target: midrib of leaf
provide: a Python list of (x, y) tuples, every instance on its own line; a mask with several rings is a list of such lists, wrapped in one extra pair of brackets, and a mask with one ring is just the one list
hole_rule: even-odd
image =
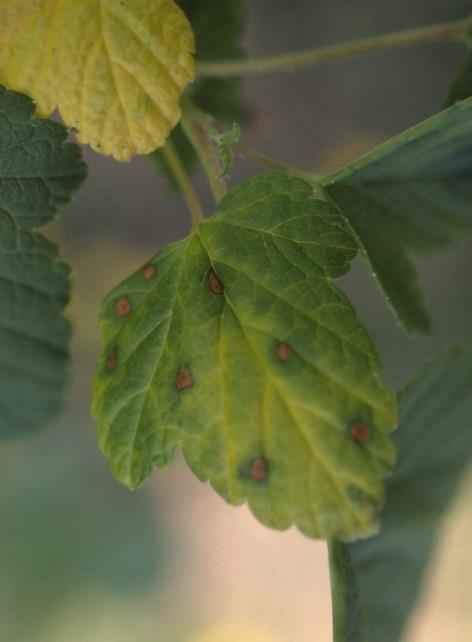
[[(236, 485), (232, 473), (232, 465), (237, 459), (235, 455), (228, 429), (229, 424), (225, 391), (225, 379), (224, 374), (228, 374), (222, 357), (222, 344), (224, 340), (223, 324), (225, 312), (229, 309), (240, 326), (241, 325), (232, 307), (229, 308), (224, 304), (220, 317), (219, 328), (218, 351), (219, 366), (223, 375), (221, 379), (220, 389), (221, 405), (223, 412), (222, 421), (227, 451), (228, 461), (227, 471), (232, 502), (236, 499), (235, 489)], [(210, 252), (201, 233), (201, 226), (199, 226), (194, 233), (199, 239), (201, 246), (205, 253), (212, 270), (217, 273), (215, 265)], [(223, 293), (225, 304), (230, 303), (226, 289)], [(261, 443), (263, 451), (265, 451), (264, 439), (263, 434), (261, 436)], [(262, 429), (262, 433), (266, 431)], [(242, 332), (245, 333), (241, 327)]]
[[(229, 296), (226, 287), (223, 293), (225, 302), (231, 310), (254, 357), (265, 377), (277, 394), (299, 435), (303, 442), (307, 444), (310, 452), (319, 465), (324, 471), (333, 489), (347, 509), (357, 522), (357, 514), (353, 507), (347, 500), (341, 489), (331, 468), (320, 453), (312, 439), (306, 433), (296, 414), (292, 409), (291, 404), (281, 390), (278, 384), (270, 371), (261, 359), (246, 330), (247, 326), (241, 319), (234, 304)], [(206, 245), (199, 228), (197, 232), (212, 268), (217, 273), (216, 266), (211, 256), (211, 252)], [(337, 430), (339, 430), (339, 426), (331, 415), (329, 421), (324, 413), (322, 415), (318, 415), (329, 422)], [(317, 416), (313, 408), (308, 408), (307, 411), (311, 414)], [(303, 359), (305, 363), (314, 368), (314, 365)], [(329, 378), (324, 372), (318, 369), (321, 374)], [(287, 305), (291, 305), (290, 303), (284, 300)], [(362, 517), (358, 523), (362, 524)], [(263, 443), (263, 433), (261, 439)], [(346, 388), (345, 391), (349, 392)]]
[(40, 84), (40, 81), (44, 79), (48, 72), (50, 72), (52, 64), (52, 56), (53, 48), (51, 45), (56, 34), (55, 24), (61, 11), (63, 8), (63, 0), (56, 0), (55, 8), (52, 10), (52, 14), (49, 21), (49, 27), (46, 38), (40, 51), (38, 51), (38, 55), (43, 54), (43, 63), (41, 66), (41, 72), (37, 75), (32, 88), (34, 94)]
[[(230, 299), (226, 294), (225, 299), (232, 311), (239, 325), (249, 347), (260, 367), (270, 384), (276, 392), (278, 396), (303, 442), (307, 444), (310, 452), (314, 458), (325, 472), (334, 490), (351, 513), (355, 512), (347, 501), (339, 486), (331, 469), (318, 450), (314, 441), (307, 435), (291, 405), (268, 369), (260, 358), (258, 353), (248, 335), (245, 328), (248, 327), (241, 320), (236, 311), (234, 304), (232, 304)], [(340, 427), (331, 419), (330, 423), (337, 429)], [(309, 411), (312, 415), (319, 416), (311, 407)]]
[[(262, 372), (264, 373), (266, 380), (276, 392), (296, 428), (298, 433), (301, 438), (307, 445), (314, 458), (325, 472), (336, 494), (338, 494), (342, 501), (348, 508), (351, 513), (355, 512), (347, 501), (344, 495), (341, 491), (333, 473), (301, 426), (296, 416), (293, 412), (288, 401), (273, 377), (270, 371), (265, 365), (259, 356), (245, 329), (245, 327), (238, 314), (235, 306), (231, 301), (226, 288), (223, 293), (226, 304), (224, 310), (229, 308), (238, 324), (244, 337)], [(197, 232), (207, 256), (209, 262), (213, 270), (217, 273), (216, 266), (212, 258), (211, 253), (206, 245), (199, 228)], [(264, 434), (269, 426), (264, 413), (262, 413), (262, 417), (266, 420), (266, 426), (261, 429), (261, 437), (262, 451), (265, 452)], [(226, 436), (226, 441), (232, 454), (231, 443), (231, 439), (228, 437), (227, 426), (226, 416), (223, 423)], [(226, 408), (224, 386), (221, 386), (223, 407)], [(338, 430), (339, 428), (331, 416), (329, 422)], [(221, 321), (220, 324), (220, 342), (222, 337), (221, 330)], [(264, 383), (264, 388), (266, 391), (268, 383)], [(310, 410), (311, 414), (315, 414), (311, 408)], [(264, 398), (261, 402), (263, 405)]]
[[(158, 56), (141, 37), (135, 30), (130, 27), (130, 25), (123, 21), (122, 17), (112, 11), (108, 11), (108, 14), (113, 17), (116, 21), (128, 31), (133, 38), (137, 39), (140, 43), (152, 56), (164, 75), (166, 76), (166, 80), (170, 80), (173, 84), (175, 91), (180, 91), (174, 77), (170, 74), (163, 61)], [(104, 0), (100, 0), (101, 3)]]
[[(333, 329), (321, 323), (312, 317), (276, 292), (275, 292), (246, 272), (239, 266), (237, 267), (218, 258), (218, 262), (235, 271), (239, 271), (260, 288), (265, 290), (285, 304), (291, 307), (312, 323), (316, 324), (331, 333), (343, 342), (347, 343), (366, 356), (371, 357), (367, 353), (350, 342), (349, 340), (333, 331)], [(309, 362), (302, 356), (302, 358), (311, 368), (315, 369), (324, 377), (332, 382), (344, 392), (383, 413), (383, 409), (372, 400), (364, 397), (357, 392), (354, 393), (352, 389), (348, 388), (340, 381), (335, 378), (332, 374)]]
[[(134, 145), (136, 146), (136, 141), (131, 123), (133, 120), (129, 115), (126, 109), (118, 83), (114, 66), (114, 62), (106, 35), (105, 24), (105, 11), (103, 7), (103, 0), (98, 0), (98, 14), (99, 18), (101, 35), (104, 48), (107, 58), (111, 76), (116, 95), (119, 101), (121, 109), (127, 125), (128, 132)], [(104, 127), (106, 122), (104, 118)]]
[[(236, 485), (232, 472), (235, 461), (237, 460), (228, 428), (229, 427), (227, 403), (225, 391), (225, 380), (227, 383), (227, 369), (222, 357), (223, 351), (223, 341), (227, 345), (224, 338), (225, 336), (223, 331), (224, 319), (228, 309), (226, 305), (224, 305), (220, 315), (218, 345), (218, 359), (219, 365), (222, 375), (219, 388), (221, 400), (222, 416), (222, 425), (225, 435), (225, 439), (228, 461), (226, 468), (229, 484), (229, 491), (232, 503), (238, 497), (235, 491)], [(214, 267), (209, 254), (206, 249), (201, 235), (199, 234), (203, 249), (207, 254), (208, 258), (213, 269)], [(261, 439), (263, 451), (264, 449), (264, 440), (262, 435)], [(227, 300), (226, 294), (224, 294), (226, 304)]]
[[(288, 237), (278, 234), (276, 234), (272, 231), (285, 223), (281, 222), (269, 230), (265, 230), (260, 228), (243, 225), (234, 221), (229, 222), (223, 219), (220, 219), (217, 224), (224, 224), (233, 228), (237, 228), (257, 233), (258, 234), (287, 241), (291, 243), (295, 243), (298, 245), (311, 245), (325, 247), (325, 243), (320, 242), (313, 240), (308, 241), (301, 239), (294, 241)], [(342, 250), (349, 250), (351, 248), (330, 243), (330, 247)], [(324, 267), (316, 263), (310, 256), (310, 260), (322, 270), (324, 271)], [(291, 222), (297, 218), (309, 218), (306, 214), (299, 217), (290, 218)]]

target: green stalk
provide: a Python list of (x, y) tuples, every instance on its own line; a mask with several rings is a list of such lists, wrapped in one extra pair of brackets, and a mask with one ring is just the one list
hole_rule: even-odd
[(162, 151), (165, 159), (175, 179), (181, 190), (187, 205), (191, 217), (193, 229), (196, 229), (203, 218), (201, 205), (187, 172), (180, 158), (172, 141), (168, 139)]
[(349, 552), (345, 544), (336, 540), (330, 540), (328, 544), (331, 585), (333, 633), (333, 642), (366, 642), (362, 634), (360, 605), (356, 579), (351, 563)]
[(188, 138), (192, 144), (198, 156), (207, 177), (212, 192), (217, 205), (227, 193), (227, 188), (226, 181), (221, 176), (221, 168), (216, 148), (210, 136), (212, 126), (210, 117), (189, 102), (184, 105), (181, 124)]
[(213, 76), (224, 77), (283, 71), (291, 71), (299, 68), (371, 53), (388, 49), (406, 47), (437, 41), (467, 41), (468, 33), (472, 26), (472, 16), (462, 20), (420, 27), (384, 35), (350, 41), (345, 43), (285, 54), (258, 58), (250, 58), (239, 60), (202, 61), (198, 63), (197, 72), (199, 76)]

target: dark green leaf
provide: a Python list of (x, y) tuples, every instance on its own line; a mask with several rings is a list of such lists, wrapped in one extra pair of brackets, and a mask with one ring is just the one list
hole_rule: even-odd
[(468, 99), (400, 135), (325, 179), (326, 190), (357, 232), (373, 271), (387, 298), (404, 326), (410, 331), (423, 332), (429, 328), (429, 319), (423, 304), (411, 255), (417, 252), (428, 252), (448, 245), (472, 229), (472, 99)]
[(346, 297), (331, 282), (346, 272), (358, 248), (341, 215), (328, 203), (315, 199), (310, 183), (282, 174), (266, 174), (243, 183), (223, 200), (214, 216), (201, 224), (190, 237), (159, 252), (147, 265), (113, 291), (104, 303), (101, 319), (105, 348), (96, 376), (93, 408), (99, 422), (99, 441), (117, 478), (133, 488), (144, 482), (154, 466), (167, 466), (181, 445), (187, 463), (201, 480), (207, 480), (229, 502), (236, 505), (246, 501), (263, 524), (282, 529), (294, 523), (308, 536), (352, 538), (374, 532), (377, 509), (383, 498), (383, 478), (394, 456), (388, 431), (395, 425), (395, 400), (379, 377), (380, 366), (375, 350)]
[(472, 54), (469, 54), (466, 60), (460, 70), (451, 88), (448, 98), (446, 106), (451, 106), (456, 102), (468, 98), (472, 96)]
[(33, 118), (34, 106), (29, 98), (0, 87), (0, 370), (1, 374), (0, 397), (0, 438), (9, 438), (39, 427), (57, 411), (60, 405), (67, 374), (68, 350), (70, 327), (63, 314), (69, 297), (69, 268), (58, 260), (56, 246), (35, 231), (54, 218), (57, 208), (68, 202), (72, 193), (84, 179), (86, 170), (77, 146), (64, 143), (67, 133), (66, 129), (55, 122)]
[(387, 481), (387, 502), (383, 513), (382, 532), (369, 540), (347, 545), (336, 543), (331, 547), (332, 565), (334, 569), (335, 615), (336, 642), (399, 642), (409, 614), (414, 607), (425, 569), (436, 541), (439, 526), (454, 496), (458, 483), (472, 460), (472, 344), (465, 348), (455, 350), (424, 368), (400, 396), (399, 412), (400, 416), (399, 428), (394, 435), (398, 455), (398, 464), (393, 474)]

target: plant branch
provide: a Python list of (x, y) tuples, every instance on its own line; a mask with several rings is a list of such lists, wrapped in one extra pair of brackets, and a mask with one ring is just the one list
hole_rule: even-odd
[(168, 138), (162, 150), (165, 159), (175, 179), (181, 190), (187, 205), (191, 217), (193, 229), (196, 229), (203, 218), (201, 205), (187, 172), (177, 152), (174, 143)]
[(356, 40), (336, 45), (332, 45), (303, 51), (273, 56), (240, 60), (202, 61), (198, 63), (197, 70), (198, 76), (237, 76), (269, 72), (290, 71), (303, 67), (317, 65), (325, 62), (339, 60), (387, 49), (405, 47), (441, 40), (467, 40), (467, 32), (472, 26), (472, 16), (457, 21), (426, 26), (374, 37)]
[(227, 193), (227, 188), (226, 181), (221, 176), (221, 169), (218, 155), (213, 142), (210, 136), (211, 126), (211, 118), (197, 108), (188, 101), (183, 108), (182, 124), (184, 131), (192, 144), (200, 160), (206, 175), (217, 205)]
[(336, 540), (328, 541), (329, 562), (331, 585), (332, 607), (333, 637), (333, 642), (344, 642), (348, 639), (360, 639), (359, 635), (362, 629), (358, 590), (349, 553), (345, 544)]

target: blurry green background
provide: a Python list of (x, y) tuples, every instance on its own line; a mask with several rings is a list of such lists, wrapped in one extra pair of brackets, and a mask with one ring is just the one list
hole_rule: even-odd
[[(0, 454), (0, 642), (330, 642), (330, 603), (325, 545), (308, 540), (295, 531), (275, 533), (257, 524), (246, 508), (232, 509), (192, 477), (180, 460), (165, 473), (156, 473), (146, 488), (132, 494), (113, 480), (97, 447), (89, 409), (92, 371), (100, 347), (96, 319), (100, 302), (109, 289), (163, 245), (186, 235), (189, 225), (184, 203), (172, 197), (151, 162), (139, 158), (123, 165), (85, 150), (91, 173), (86, 184), (51, 232), (60, 242), (74, 270), (74, 294), (69, 314), (76, 329), (73, 344), (73, 377), (68, 405), (59, 421), (34, 438), (3, 445)], [(324, 171), (346, 161), (441, 109), (453, 78), (467, 52), (452, 43), (437, 43), (284, 74), (251, 77), (243, 82), (244, 93), (253, 115), (244, 130), (244, 140), (262, 151), (303, 168)], [(250, 55), (276, 53), (463, 17), (472, 11), (472, 3), (465, 0), (332, 0), (248, 0), (248, 20), (245, 44)], [(472, 334), (472, 242), (465, 241), (452, 251), (418, 261), (422, 282), (434, 322), (433, 335), (414, 342), (398, 328), (364, 265), (359, 260), (341, 284), (349, 293), (382, 354), (389, 380), (398, 387), (431, 355)], [(408, 632), (409, 642), (465, 642), (472, 639), (472, 560), (468, 538), (472, 522), (469, 478), (447, 524), (418, 609)], [(249, 164), (238, 160), (231, 176), (235, 183), (255, 171)], [(207, 213), (211, 213), (211, 199), (201, 175), (196, 178)]]

